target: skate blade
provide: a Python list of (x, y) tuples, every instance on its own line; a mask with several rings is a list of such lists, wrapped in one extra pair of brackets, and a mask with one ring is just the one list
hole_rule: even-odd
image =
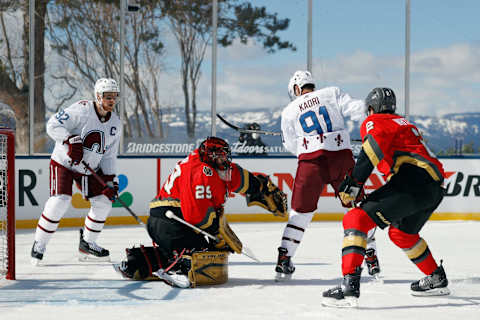
[(288, 274), (282, 273), (277, 272), (275, 276), (275, 282), (281, 282), (288, 281), (292, 278), (292, 274)]
[(383, 277), (379, 274), (378, 273), (373, 275), (372, 276), (372, 283), (379, 284), (383, 284), (384, 282), (384, 281)]
[(90, 254), (79, 251), (78, 261), (83, 262), (110, 262), (110, 256), (100, 257), (95, 256)]
[(414, 296), (422, 297), (429, 296), (439, 296), (448, 295), (451, 293), (449, 289), (446, 287), (444, 288), (438, 288), (426, 291), (413, 291), (410, 293)]
[(112, 264), (112, 266), (116, 273), (117, 273), (124, 279), (130, 279), (120, 268), (121, 264), (120, 263), (114, 264), (116, 263)]
[(31, 261), (30, 259), (32, 265), (35, 266), (39, 266), (41, 261), (40, 259), (34, 258), (32, 256)]
[(161, 279), (169, 285), (173, 287), (184, 288), (190, 288), (191, 284), (188, 278), (189, 277), (176, 275), (176, 276), (169, 275), (168, 273), (164, 273), (163, 269), (160, 269), (155, 272), (151, 274)]
[(358, 306), (358, 298), (354, 297), (346, 297), (346, 298), (338, 300), (339, 299), (331, 298), (323, 298), (321, 304), (326, 307), (345, 308), (357, 308)]

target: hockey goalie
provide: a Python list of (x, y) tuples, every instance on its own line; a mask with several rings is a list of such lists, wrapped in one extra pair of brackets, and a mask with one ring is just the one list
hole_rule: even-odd
[[(278, 216), (286, 217), (288, 211), (286, 195), (266, 176), (253, 174), (232, 161), (230, 146), (225, 140), (217, 137), (208, 137), (189, 155), (177, 164), (158, 194), (150, 204), (150, 216), (147, 223), (147, 231), (155, 245), (149, 247), (143, 246), (126, 249), (127, 259), (113, 266), (124, 278), (136, 280), (162, 280), (169, 285), (182, 288), (225, 283), (228, 279), (228, 261), (229, 253), (242, 253), (242, 243), (230, 227), (223, 213), (223, 206), (230, 192), (246, 194), (247, 206), (258, 205)], [(207, 233), (213, 237), (205, 237), (203, 233)]]

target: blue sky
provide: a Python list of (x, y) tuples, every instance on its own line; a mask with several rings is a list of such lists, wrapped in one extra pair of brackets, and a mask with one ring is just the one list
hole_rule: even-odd
[[(397, 94), (398, 110), (402, 113), (404, 109), (405, 0), (313, 0), (313, 74), (317, 81), (317, 87), (334, 85), (340, 87), (355, 97), (363, 99), (374, 86), (391, 86)], [(448, 113), (480, 111), (478, 107), (480, 82), (480, 27), (477, 16), (480, 8), (480, 1), (472, 0), (443, 1), (423, 0), (411, 0), (411, 51), (410, 114), (439, 115)], [(247, 46), (237, 43), (230, 47), (218, 49), (217, 100), (217, 109), (252, 109), (265, 107), (282, 109), (289, 101), (286, 86), (290, 76), (296, 69), (306, 69), (307, 53), (307, 0), (279, 1), (255, 0), (253, 5), (266, 6), (269, 12), (277, 12), (279, 17), (291, 19), (290, 28), (279, 35), (295, 43), (298, 51), (281, 51), (274, 54), (266, 54), (261, 46), (251, 42)], [(209, 53), (207, 53), (199, 97), (201, 108), (210, 108), (210, 72)]]
[[(313, 74), (317, 82), (317, 87), (337, 85), (354, 97), (363, 99), (373, 87), (388, 86), (396, 91), (399, 112), (404, 113), (405, 0), (313, 0)], [(411, 0), (411, 52), (410, 113), (418, 115), (442, 115), (448, 113), (473, 112), (479, 111), (480, 91), (480, 25), (477, 21), (480, 8), (480, 0)], [(294, 71), (307, 68), (307, 0), (252, 0), (254, 6), (265, 6), (270, 13), (276, 12), (280, 18), (290, 18), (290, 28), (278, 34), (284, 39), (293, 42), (297, 48), (295, 52), (284, 50), (268, 55), (260, 45), (251, 40), (246, 46), (237, 42), (226, 48), (218, 48), (217, 97), (217, 111), (232, 109), (241, 110), (268, 108), (281, 110), (289, 102), (286, 85)], [(166, 54), (161, 73), (161, 103), (165, 106), (183, 106), (179, 70), (178, 47), (170, 30), (166, 27), (162, 30), (166, 44)], [(205, 110), (211, 107), (211, 50), (209, 47), (204, 60), (197, 101), (199, 108)], [(92, 93), (89, 86), (87, 92), (81, 91), (81, 98)], [(47, 57), (49, 70), (54, 70), (51, 59)]]

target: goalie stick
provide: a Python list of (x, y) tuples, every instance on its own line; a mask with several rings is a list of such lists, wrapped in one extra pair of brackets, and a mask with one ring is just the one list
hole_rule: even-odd
[[(171, 211), (170, 210), (165, 213), (165, 216), (169, 218), (169, 219), (173, 219), (188, 226), (207, 237), (217, 242), (220, 240), (218, 238), (203, 230), (193, 225), (177, 216)], [(242, 247), (242, 251), (241, 253), (248, 257), (257, 262), (262, 262), (255, 257), (253, 253), (249, 248), (244, 245)]]
[(241, 133), (256, 133), (260, 134), (278, 136), (282, 136), (282, 133), (280, 132), (276, 132), (260, 130), (244, 129), (237, 126), (229, 122), (217, 113), (217, 117), (226, 125), (235, 130)]
[[(146, 226), (144, 222), (136, 215), (120, 197), (115, 198), (132, 216), (138, 223), (146, 228)], [(99, 175), (83, 160), (82, 159), (82, 163), (88, 171), (90, 171), (92, 175), (104, 188), (108, 186), (107, 185)]]
[[(217, 112), (217, 116), (224, 124), (240, 133), (256, 133), (260, 134), (278, 136), (282, 136), (282, 140), (283, 140), (283, 136), (281, 132), (277, 132), (261, 130), (244, 129), (237, 126), (229, 122), (219, 114)], [(352, 142), (362, 142), (362, 140), (360, 139), (351, 139)]]

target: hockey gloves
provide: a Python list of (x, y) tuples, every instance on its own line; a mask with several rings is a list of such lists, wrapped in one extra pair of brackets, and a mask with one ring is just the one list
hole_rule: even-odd
[(68, 149), (67, 154), (71, 159), (71, 163), (74, 165), (79, 165), (83, 157), (83, 142), (81, 137), (77, 135), (78, 136), (71, 136), (66, 139), (63, 143), (68, 145)]
[(268, 176), (260, 175), (256, 175), (256, 178), (260, 181), (261, 185), (259, 192), (252, 194), (247, 194), (246, 197), (247, 202), (247, 206), (257, 205), (271, 212), (276, 216), (285, 217), (287, 216), (288, 208), (287, 196), (270, 180)]
[(363, 187), (363, 183), (358, 182), (353, 179), (350, 175), (347, 175), (339, 187), (339, 196), (343, 205), (344, 206), (349, 208), (356, 204), (362, 200), (364, 196)]
[(118, 189), (119, 191), (118, 183), (115, 181), (108, 181), (106, 184), (106, 185), (102, 192), (109, 200), (113, 202), (118, 196)]

